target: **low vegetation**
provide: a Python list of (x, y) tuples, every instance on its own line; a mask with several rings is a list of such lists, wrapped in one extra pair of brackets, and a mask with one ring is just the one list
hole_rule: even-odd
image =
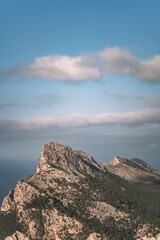
[[(62, 202), (54, 196), (52, 197), (46, 195), (42, 197), (34, 198), (30, 203), (26, 203), (25, 209), (29, 209), (36, 208), (38, 211), (38, 215), (33, 212), (33, 218), (38, 218), (41, 222), (41, 211), (44, 209), (52, 209), (54, 208), (58, 210), (60, 214), (64, 214), (81, 222), (84, 226), (82, 230), (78, 235), (78, 239), (85, 240), (90, 233), (97, 232), (104, 236), (108, 236), (111, 240), (124, 239), (133, 240), (139, 225), (150, 224), (148, 231), (155, 234), (159, 233), (154, 230), (160, 227), (160, 215), (159, 211), (160, 207), (160, 192), (159, 185), (147, 185), (136, 183), (133, 184), (112, 174), (98, 174), (94, 177), (90, 176), (81, 180), (80, 184), (74, 183), (67, 183), (63, 179), (63, 185), (66, 186), (68, 185), (78, 191), (74, 191), (74, 201), (71, 205), (68, 201), (68, 207), (64, 206)], [(118, 222), (111, 216), (107, 218), (102, 222), (96, 217), (91, 215), (88, 211), (88, 207), (93, 207), (95, 201), (104, 202), (114, 207), (119, 211), (127, 213), (129, 217), (127, 218), (121, 218)], [(62, 185), (61, 181), (60, 185)]]
[(23, 225), (19, 223), (19, 220), (17, 216), (16, 211), (10, 211), (10, 212), (6, 214), (2, 214), (0, 217), (0, 239), (3, 239), (7, 237), (8, 236), (12, 235), (15, 231), (19, 231), (23, 233), (25, 233), (25, 229)]
[[(94, 162), (90, 156), (80, 152), (75, 152), (65, 146), (54, 143), (48, 143), (43, 149), (37, 174), (22, 181), (21, 180), (15, 190), (14, 201), (11, 205), (15, 207), (15, 211), (11, 211), (4, 215), (0, 216), (0, 239), (4, 239), (7, 236), (11, 235), (17, 230), (29, 236), (32, 236), (34, 240), (42, 240), (45, 235), (45, 240), (50, 236), (48, 240), (55, 238), (55, 228), (60, 239), (67, 240), (86, 240), (90, 234), (95, 232), (101, 234), (102, 238), (106, 237), (111, 240), (135, 240), (137, 232), (141, 233), (141, 229), (145, 229), (146, 233), (154, 236), (159, 233), (160, 227), (160, 184), (158, 174), (156, 177), (157, 181), (150, 181), (150, 184), (145, 181), (134, 182), (130, 182), (118, 176), (106, 171)], [(138, 166), (136, 165), (141, 163), (141, 168), (135, 168), (141, 174), (144, 166), (144, 171), (146, 174), (146, 165), (149, 172), (153, 170), (142, 161), (138, 159), (134, 165), (134, 158), (131, 162), (131, 168)], [(46, 164), (46, 154), (51, 151), (50, 155), (47, 155), (47, 161), (46, 170), (39, 169)], [(33, 229), (29, 230), (27, 226), (28, 222), (33, 223)], [(79, 228), (76, 226), (80, 226), (78, 231), (74, 232), (72, 228)], [(23, 220), (26, 224), (22, 225)], [(16, 198), (17, 196), (22, 198)]]

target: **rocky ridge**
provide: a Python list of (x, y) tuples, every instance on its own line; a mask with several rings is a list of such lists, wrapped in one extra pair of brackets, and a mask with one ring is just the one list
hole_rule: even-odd
[(65, 171), (72, 174), (76, 174), (80, 176), (82, 176), (86, 174), (91, 174), (96, 170), (101, 170), (101, 165), (96, 162), (90, 155), (82, 151), (74, 151), (68, 146), (55, 143), (50, 142), (52, 143), (45, 144), (42, 148), (42, 150), (40, 160), (37, 169), (37, 173), (42, 170), (45, 170), (49, 168), (57, 168)]
[(153, 169), (150, 165), (143, 161), (139, 159), (135, 158), (121, 158), (117, 156), (115, 156), (113, 160), (109, 163), (111, 164), (104, 163), (103, 166), (104, 166), (106, 170), (123, 178), (130, 181), (151, 183), (156, 182), (158, 182), (160, 179), (160, 172)]
[[(141, 195), (141, 203), (138, 197), (141, 190), (138, 190), (123, 178), (132, 181), (141, 181), (146, 178), (146, 175), (160, 181), (159, 172), (154, 171), (148, 164), (138, 159), (124, 159), (117, 157), (109, 164), (99, 164), (88, 154), (82, 151), (74, 151), (68, 146), (50, 142), (43, 146), (36, 174), (24, 180), (20, 180), (15, 189), (10, 191), (8, 195), (4, 199), (1, 210), (10, 214), (14, 211), (17, 217), (23, 233), (26, 238), (33, 239), (46, 240), (53, 239), (57, 240), (66, 239), (82, 240), (101, 239), (105, 240), (119, 239), (123, 239), (122, 236), (129, 240), (134, 239), (143, 239), (145, 236), (149, 239), (159, 233), (159, 228), (158, 221), (154, 219), (154, 225), (151, 221), (149, 226), (153, 230), (140, 231), (150, 220), (142, 221), (138, 212), (143, 215), (143, 208), (141, 211), (141, 205), (145, 199), (147, 192)], [(16, 236), (20, 240), (20, 236), (13, 234), (11, 240)], [(132, 177), (126, 177), (129, 170)], [(133, 191), (137, 191), (135, 201), (133, 198), (135, 194)], [(158, 199), (158, 195), (155, 194), (154, 199)], [(153, 219), (153, 212), (149, 213)], [(136, 237), (138, 231), (142, 233)], [(133, 177), (136, 171), (136, 177)], [(135, 218), (139, 219), (135, 222)]]

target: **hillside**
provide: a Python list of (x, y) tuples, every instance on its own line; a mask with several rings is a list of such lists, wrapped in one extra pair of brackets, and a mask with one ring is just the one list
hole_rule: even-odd
[(16, 188), (10, 191), (8, 195), (4, 199), (1, 209), (7, 214), (0, 216), (0, 239), (15, 240), (13, 239), (47, 240), (51, 239), (60, 240), (94, 240), (98, 239), (109, 240), (156, 239), (160, 239), (160, 230), (160, 173), (154, 170), (146, 163), (138, 159), (125, 159), (117, 157), (109, 164), (99, 164), (88, 154), (82, 151), (74, 151), (68, 146), (50, 142), (43, 146), (36, 174), (18, 182)]
[(152, 183), (158, 184), (160, 179), (160, 172), (153, 169), (150, 165), (143, 161), (139, 159), (135, 158), (121, 158), (116, 156), (110, 163), (111, 164), (104, 163), (103, 166), (104, 166), (106, 170), (127, 180), (133, 182)]

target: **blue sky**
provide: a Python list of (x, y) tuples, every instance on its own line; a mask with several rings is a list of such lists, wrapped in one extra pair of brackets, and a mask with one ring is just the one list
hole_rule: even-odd
[(37, 163), (42, 145), (49, 141), (54, 141), (69, 145), (74, 149), (82, 149), (90, 154), (99, 162), (108, 162), (116, 155), (123, 157), (136, 157), (145, 160), (155, 168), (160, 170), (160, 95), (160, 31), (159, 27), (160, 19), (159, 11), (160, 7), (159, 0), (152, 1), (148, 0), (121, 1), (115, 0), (84, 0), (79, 1), (67, 0), (48, 0), (44, 1), (40, 0), (0, 0), (0, 113), (0, 143), (1, 161), (12, 162), (20, 162)]

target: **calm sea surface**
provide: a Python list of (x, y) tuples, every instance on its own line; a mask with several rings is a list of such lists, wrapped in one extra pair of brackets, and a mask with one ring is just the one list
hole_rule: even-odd
[[(32, 175), (35, 173), (37, 164), (36, 162), (26, 161), (19, 162), (12, 160), (14, 161), (5, 161), (0, 159), (0, 208), (3, 200), (6, 195), (8, 195), (8, 194), (10, 190), (15, 188), (16, 186), (16, 185), (20, 179), (24, 179), (31, 175)], [(1, 211), (0, 213), (1, 215)]]

